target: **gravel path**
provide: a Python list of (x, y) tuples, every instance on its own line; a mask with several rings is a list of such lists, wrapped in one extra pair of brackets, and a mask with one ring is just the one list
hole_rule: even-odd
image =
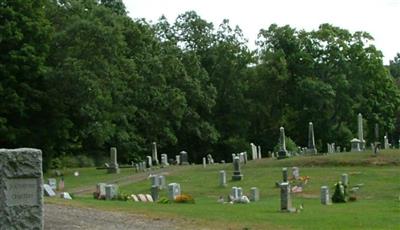
[(94, 230), (108, 230), (119, 229), (123, 230), (128, 229), (143, 230), (164, 229), (162, 230), (173, 229), (188, 229), (181, 227), (183, 224), (171, 219), (167, 219), (149, 218), (143, 215), (137, 214), (129, 214), (121, 212), (102, 211), (96, 209), (50, 204), (45, 204), (44, 209), (44, 230), (51, 230), (55, 229), (60, 230), (73, 230), (77, 229)]

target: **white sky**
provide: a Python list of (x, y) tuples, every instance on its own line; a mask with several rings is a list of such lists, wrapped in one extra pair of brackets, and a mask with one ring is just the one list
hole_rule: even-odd
[(213, 23), (215, 28), (221, 23), (224, 18), (229, 19), (232, 26), (237, 25), (242, 29), (245, 36), (249, 41), (249, 46), (251, 49), (255, 48), (254, 42), (260, 29), (263, 28), (268, 28), (270, 24), (275, 23), (281, 26), (289, 24), (289, 25), (298, 29), (304, 29), (308, 31), (315, 29), (322, 23), (329, 23), (351, 31), (365, 31), (371, 34), (375, 40), (374, 45), (383, 52), (384, 58), (384, 63), (388, 64), (400, 50), (400, 0), (280, 0), (202, 0), (123, 0), (129, 13), (132, 18), (144, 18), (155, 23), (161, 15), (165, 15), (169, 22), (173, 23), (178, 15), (190, 10), (193, 10), (205, 20)]

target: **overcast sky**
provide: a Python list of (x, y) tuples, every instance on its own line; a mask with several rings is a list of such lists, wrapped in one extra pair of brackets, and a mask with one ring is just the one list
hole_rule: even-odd
[(230, 20), (231, 25), (238, 25), (242, 29), (245, 36), (249, 41), (249, 48), (255, 48), (254, 42), (260, 29), (263, 28), (268, 28), (270, 24), (275, 23), (281, 26), (289, 24), (289, 25), (298, 29), (304, 29), (308, 31), (315, 29), (322, 23), (329, 23), (351, 31), (365, 31), (371, 34), (375, 40), (374, 45), (384, 53), (384, 63), (388, 64), (400, 50), (400, 0), (245, 0), (154, 0), (123, 0), (131, 18), (144, 18), (150, 21), (156, 22), (161, 15), (165, 15), (170, 22), (174, 22), (178, 15), (190, 10), (195, 10), (204, 20), (212, 22), (216, 28), (225, 18)]

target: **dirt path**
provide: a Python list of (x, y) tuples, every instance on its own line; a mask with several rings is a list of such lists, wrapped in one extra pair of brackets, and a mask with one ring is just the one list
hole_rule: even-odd
[(129, 214), (121, 212), (102, 211), (97, 209), (85, 208), (52, 204), (45, 204), (44, 211), (44, 230), (51, 230), (55, 229), (60, 230), (74, 230), (76, 229), (95, 230), (132, 229), (138, 230), (169, 229), (187, 229), (182, 222), (178, 222), (175, 220), (169, 219), (149, 218), (143, 215), (137, 214)]

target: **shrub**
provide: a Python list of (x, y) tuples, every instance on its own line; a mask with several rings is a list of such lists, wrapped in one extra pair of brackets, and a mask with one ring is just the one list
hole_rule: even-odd
[[(290, 137), (286, 136), (285, 137), (285, 142), (287, 151), (292, 152), (296, 152), (297, 150), (298, 149), (296, 144)], [(274, 152), (278, 152), (280, 149), (279, 141), (278, 143), (274, 148)]]
[(94, 160), (91, 158), (85, 155), (80, 155), (76, 156), (76, 158), (78, 162), (78, 166), (81, 167), (92, 167), (96, 164), (94, 164)]
[(156, 202), (162, 204), (166, 204), (170, 203), (170, 200), (169, 199), (165, 197), (162, 197)]
[(345, 186), (343, 186), (341, 182), (339, 182), (335, 184), (335, 189), (334, 193), (332, 197), (332, 202), (335, 203), (345, 203), (346, 201), (346, 194), (345, 190), (346, 190)]
[(187, 194), (180, 194), (182, 195), (178, 195), (175, 199), (175, 202), (178, 203), (190, 203), (194, 204), (195, 202), (192, 196)]
[(129, 199), (129, 195), (127, 194), (122, 193), (118, 193), (118, 194), (115, 198), (116, 200), (127, 201)]
[(56, 158), (51, 159), (49, 167), (51, 169), (61, 169), (62, 167), (62, 162), (60, 158), (56, 157)]

